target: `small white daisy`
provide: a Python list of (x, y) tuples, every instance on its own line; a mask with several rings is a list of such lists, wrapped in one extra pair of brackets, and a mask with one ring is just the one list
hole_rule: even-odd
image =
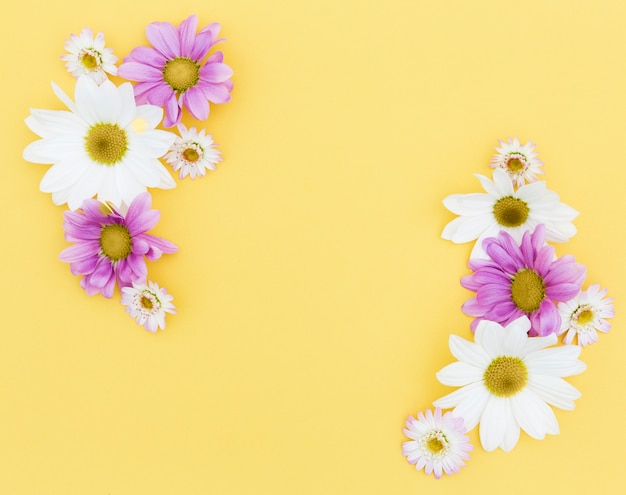
[(165, 329), (165, 313), (176, 313), (172, 303), (173, 297), (167, 293), (166, 288), (159, 288), (158, 284), (148, 281), (148, 284), (135, 284), (131, 287), (126, 287), (122, 288), (122, 296), (121, 303), (126, 306), (126, 310), (132, 318), (136, 318), (137, 323), (144, 326), (145, 329), (155, 333), (158, 328)]
[(104, 35), (100, 31), (94, 39), (92, 32), (89, 28), (83, 28), (79, 36), (71, 34), (70, 39), (66, 40), (65, 48), (69, 53), (60, 57), (65, 61), (66, 68), (73, 76), (77, 78), (83, 75), (89, 76), (98, 84), (102, 84), (107, 78), (106, 73), (117, 75), (117, 68), (115, 65), (118, 59), (113, 53), (113, 49), (105, 47)]
[(499, 139), (500, 147), (496, 147), (497, 154), (493, 156), (490, 165), (491, 168), (501, 168), (506, 171), (519, 188), (527, 182), (529, 183), (537, 180), (537, 174), (544, 174), (540, 167), (544, 164), (537, 158), (537, 153), (534, 152), (535, 146), (531, 141), (522, 146), (517, 137), (512, 138), (508, 138), (506, 143)]
[(216, 149), (211, 135), (205, 135), (205, 130), (203, 129), (198, 133), (194, 127), (188, 129), (181, 123), (177, 125), (181, 137), (177, 137), (169, 152), (165, 157), (166, 161), (171, 165), (174, 171), (179, 171), (179, 178), (184, 178), (188, 175), (193, 179), (206, 175), (206, 169), (212, 170), (216, 169), (215, 165), (222, 160), (220, 151)]
[(468, 436), (464, 435), (465, 431), (464, 422), (462, 418), (455, 417), (450, 411), (442, 415), (441, 408), (436, 408), (434, 415), (430, 409), (424, 415), (420, 410), (417, 420), (410, 415), (406, 423), (407, 428), (403, 429), (404, 434), (412, 440), (403, 443), (402, 452), (410, 464), (414, 464), (417, 470), (425, 469), (426, 474), (434, 473), (436, 479), (441, 478), (443, 471), (448, 475), (452, 475), (465, 465), (463, 461), (469, 459), (469, 452), (474, 448), (469, 442)]
[(163, 116), (163, 109), (153, 105), (136, 105), (132, 84), (127, 81), (118, 87), (108, 80), (99, 85), (87, 77), (80, 77), (75, 84), (75, 103), (53, 82), (53, 89), (56, 95), (71, 111), (33, 109), (25, 121), (30, 130), (42, 138), (29, 144), (23, 152), (24, 159), (33, 163), (52, 164), (41, 180), (40, 191), (52, 193), (52, 201), (57, 205), (67, 203), (71, 211), (79, 208), (85, 199), (89, 199), (96, 195), (103, 202), (109, 201), (123, 213), (136, 196), (150, 187), (169, 189), (177, 185), (168, 170), (159, 160), (167, 151), (176, 138), (175, 134), (157, 128)]
[(442, 384), (461, 388), (433, 402), (434, 407), (453, 408), (454, 414), (464, 418), (468, 431), (480, 423), (480, 441), (486, 452), (499, 448), (509, 452), (518, 442), (521, 428), (535, 439), (543, 439), (546, 434), (559, 434), (559, 426), (555, 415), (549, 404), (564, 410), (574, 410), (574, 400), (580, 397), (580, 392), (561, 378), (582, 373), (587, 366), (578, 360), (581, 350), (579, 346), (568, 345), (546, 348), (557, 343), (558, 338), (554, 333), (544, 337), (529, 337), (530, 321), (525, 315), (504, 326), (484, 319), (477, 325), (473, 343), (453, 334), (449, 340), (450, 351), (458, 360), (439, 371), (436, 376)]
[(578, 345), (583, 346), (595, 343), (598, 339), (597, 330), (605, 333), (609, 331), (611, 326), (605, 319), (614, 317), (613, 298), (604, 298), (608, 289), (600, 290), (600, 286), (596, 284), (591, 286), (586, 291), (582, 291), (575, 297), (566, 303), (559, 303), (558, 307), (561, 318), (561, 324), (559, 335), (567, 332), (564, 340), (564, 344), (571, 344), (576, 335)]
[(511, 179), (504, 170), (498, 168), (493, 171), (493, 182), (486, 177), (476, 174), (486, 193), (454, 194), (445, 198), (443, 204), (450, 211), (460, 216), (447, 224), (442, 233), (442, 237), (455, 243), (464, 243), (477, 239), (470, 258), (488, 258), (482, 246), (484, 238), (497, 236), (500, 231), (507, 231), (519, 245), (524, 232), (534, 230), (537, 225), (544, 224), (546, 228), (546, 241), (565, 242), (576, 233), (576, 227), (570, 222), (579, 214), (576, 210), (561, 202), (557, 193), (547, 189), (545, 181), (539, 181), (525, 185), (516, 190)]

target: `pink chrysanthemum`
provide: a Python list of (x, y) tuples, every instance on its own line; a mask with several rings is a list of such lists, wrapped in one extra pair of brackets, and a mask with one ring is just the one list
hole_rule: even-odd
[(469, 459), (469, 451), (473, 450), (473, 446), (469, 442), (469, 437), (465, 435), (464, 420), (448, 412), (443, 415), (440, 408), (436, 408), (434, 415), (430, 409), (424, 415), (420, 410), (417, 420), (410, 415), (406, 423), (407, 428), (403, 429), (404, 434), (412, 440), (403, 443), (402, 452), (410, 464), (414, 464), (417, 470), (425, 469), (426, 474), (434, 473), (436, 479), (441, 478), (442, 474), (452, 475), (465, 465), (463, 461)]
[(488, 238), (484, 240), (483, 246), (490, 259), (474, 259), (469, 261), (469, 266), (475, 272), (462, 278), (461, 283), (467, 289), (476, 292), (476, 296), (465, 303), (462, 308), (463, 312), (476, 318), (471, 325), (473, 331), (480, 321), (485, 319), (505, 325), (524, 315), (528, 316), (531, 322), (530, 336), (543, 336), (560, 332), (561, 319), (555, 302), (569, 301), (579, 292), (586, 275), (585, 267), (575, 262), (574, 257), (567, 255), (555, 260), (554, 247), (545, 244), (545, 226), (541, 223), (532, 233), (525, 232), (519, 246), (507, 232), (500, 232), (497, 238)]
[(108, 298), (112, 297), (116, 282), (122, 287), (130, 286), (134, 283), (144, 283), (147, 275), (146, 258), (152, 261), (160, 258), (163, 253), (174, 253), (178, 249), (173, 243), (146, 233), (155, 226), (161, 216), (159, 211), (150, 209), (152, 196), (146, 192), (138, 195), (131, 204), (125, 216), (106, 203), (91, 199), (85, 200), (80, 211), (65, 211), (64, 227), (66, 240), (76, 243), (60, 252), (60, 260), (70, 263), (70, 269), (74, 275), (83, 275), (80, 285), (90, 295), (101, 293)]
[(233, 73), (230, 67), (223, 63), (223, 52), (217, 52), (204, 60), (211, 48), (223, 39), (217, 39), (220, 27), (219, 23), (212, 23), (196, 34), (198, 21), (196, 15), (191, 15), (176, 28), (172, 24), (165, 22), (156, 22), (149, 25), (146, 30), (147, 38), (153, 47), (136, 47), (124, 60), (117, 72), (122, 77), (138, 83), (134, 86), (137, 103), (148, 103), (164, 107), (167, 113), (163, 123), (164, 127), (172, 127), (181, 120), (183, 105), (197, 120), (206, 120), (209, 114), (209, 102), (218, 104), (230, 101), (233, 85), (230, 79)]

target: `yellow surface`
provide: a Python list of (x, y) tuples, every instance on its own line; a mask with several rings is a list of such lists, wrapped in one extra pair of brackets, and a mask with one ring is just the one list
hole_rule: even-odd
[[(626, 431), (623, 427), (626, 337), (622, 314), (626, 285), (624, 205), (626, 113), (626, 3), (618, 1), (489, 1), (357, 0), (291, 1), (264, 0), (60, 2), (16, 1), (0, 20), (2, 43), (2, 212), (0, 390), (0, 495), (314, 494), (527, 493), (620, 493), (625, 482)], [(470, 294), (459, 286), (471, 247), (440, 240), (441, 228), (454, 217), (440, 203), (447, 194), (481, 191), (473, 173), (489, 174), (488, 163), (498, 139), (514, 136), (537, 143), (549, 187), (582, 213), (575, 222), (580, 232), (557, 252), (570, 253), (588, 267), (588, 282), (608, 287), (617, 307), (613, 331), (581, 354), (589, 370), (569, 381), (584, 393), (573, 412), (556, 411), (562, 433), (537, 442), (524, 434), (512, 453), (484, 453), (473, 430), (474, 454), (462, 473), (439, 481), (414, 470), (400, 454), (403, 421), (451, 389), (438, 384), (434, 373), (453, 360), (446, 345), (450, 332), (469, 338), (469, 319), (458, 309)], [(226, 61), (235, 69), (233, 102), (214, 108), (206, 125), (226, 157), (217, 171), (198, 181), (179, 181), (176, 190), (154, 192), (154, 206), (163, 212), (155, 233), (178, 243), (180, 252), (149, 265), (150, 277), (173, 292), (179, 314), (168, 318), (167, 331), (153, 335), (136, 325), (115, 300), (87, 296), (58, 255), (64, 247), (62, 213), (37, 186), (47, 167), (22, 161), (22, 149), (37, 137), (22, 123), (30, 108), (63, 108), (50, 89), (51, 79), (73, 95), (74, 81), (60, 62), (65, 38), (86, 26), (103, 33), (120, 58), (145, 41), (145, 25), (156, 20), (178, 23), (195, 11), (202, 24), (221, 21)]]

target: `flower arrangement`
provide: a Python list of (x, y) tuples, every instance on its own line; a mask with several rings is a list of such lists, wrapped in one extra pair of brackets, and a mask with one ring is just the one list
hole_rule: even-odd
[[(65, 239), (73, 244), (61, 252), (60, 259), (69, 263), (72, 274), (81, 277), (80, 285), (88, 295), (100, 294), (112, 299), (117, 285), (122, 296), (121, 303), (136, 322), (152, 333), (165, 328), (165, 313), (176, 313), (170, 293), (148, 278), (146, 259), (153, 261), (178, 249), (173, 243), (148, 233), (158, 223), (160, 212), (151, 208), (152, 200), (148, 188), (172, 189), (177, 185), (163, 161), (182, 179), (202, 177), (222, 160), (211, 135), (194, 127), (187, 128), (180, 120), (186, 111), (199, 122), (209, 119), (210, 104), (223, 104), (231, 99), (233, 70), (224, 63), (222, 51), (210, 53), (215, 45), (225, 40), (219, 38), (220, 24), (212, 23), (198, 31), (198, 17), (191, 15), (176, 27), (168, 22), (155, 22), (147, 26), (146, 35), (151, 47), (138, 46), (117, 66), (118, 59), (105, 44), (104, 34), (100, 32), (95, 37), (89, 28), (83, 28), (79, 35), (71, 34), (65, 45), (67, 53), (61, 57), (67, 69), (76, 79), (73, 101), (54, 81), (51, 89), (67, 110), (32, 109), (24, 123), (40, 138), (24, 148), (23, 157), (30, 162), (51, 165), (41, 180), (40, 191), (52, 194), (54, 205), (66, 205), (70, 209), (64, 213)], [(118, 76), (127, 80), (117, 86), (108, 76)], [(176, 126), (177, 134), (167, 130)]]
[(579, 212), (561, 202), (558, 195), (536, 178), (543, 173), (532, 142), (522, 145), (516, 137), (505, 142), (500, 141), (490, 165), (493, 170), (492, 179), (476, 175), (486, 193), (454, 194), (444, 198), (443, 205), (458, 216), (444, 227), (441, 237), (456, 243), (475, 242), (468, 262), (471, 273), (461, 278), (461, 285), (476, 294), (462, 305), (462, 311), (473, 319), (470, 325), (473, 341), (454, 335), (449, 336), (450, 353), (458, 360), (442, 368), (435, 376), (441, 383), (458, 389), (434, 401), (435, 411), (418, 412), (418, 419), (409, 416), (404, 433), (410, 440), (403, 443), (402, 452), (410, 463), (439, 479), (443, 473), (450, 475), (460, 470), (472, 449), (465, 433), (479, 425), (479, 438), (484, 451), (499, 449), (508, 452), (516, 446), (522, 429), (535, 440), (559, 433), (559, 425), (551, 407), (572, 411), (581, 393), (564, 379), (583, 372), (587, 367), (579, 358), (582, 348), (598, 341), (597, 331), (608, 332), (611, 325), (605, 320), (614, 316), (612, 298), (606, 298), (607, 290), (595, 284), (583, 290), (587, 270), (570, 255), (557, 257), (551, 242), (565, 242), (576, 233), (573, 221)]

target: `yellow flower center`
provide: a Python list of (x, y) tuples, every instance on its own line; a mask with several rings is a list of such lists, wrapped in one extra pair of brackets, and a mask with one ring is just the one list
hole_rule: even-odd
[(192, 148), (187, 148), (182, 152), (182, 156), (184, 160), (188, 162), (193, 163), (197, 162), (200, 158), (200, 155), (196, 149)]
[(100, 63), (98, 58), (93, 54), (87, 51), (81, 55), (80, 60), (83, 66), (88, 70), (94, 70), (99, 68)]
[(521, 171), (526, 167), (524, 163), (523, 158), (519, 156), (512, 156), (507, 160), (506, 165), (507, 169), (512, 173), (517, 173)]
[(545, 285), (543, 279), (534, 271), (530, 269), (521, 269), (514, 277), (511, 286), (511, 296), (514, 303), (518, 308), (527, 313), (530, 313), (538, 309), (545, 296)]
[(113, 165), (120, 161), (124, 155), (127, 149), (127, 136), (125, 131), (116, 124), (106, 123), (99, 123), (92, 126), (89, 130), (85, 139), (85, 148), (90, 158), (97, 163), (105, 165)]
[(111, 260), (114, 261), (118, 261), (125, 258), (130, 254), (132, 246), (132, 240), (130, 232), (125, 226), (118, 224), (111, 224), (103, 227), (100, 237), (100, 244), (103, 254)]
[(164, 81), (172, 87), (176, 91), (181, 93), (196, 85), (199, 80), (199, 71), (200, 67), (197, 63), (186, 57), (180, 57), (167, 61), (163, 69), (163, 73)]
[(579, 312), (577, 317), (576, 320), (580, 325), (586, 325), (590, 323), (594, 320), (594, 314), (592, 310), (588, 308), (582, 308), (582, 311)]
[(140, 300), (140, 304), (141, 304), (143, 308), (150, 310), (153, 308), (153, 303), (151, 299), (144, 295), (143, 295)]
[(435, 437), (430, 437), (426, 442), (426, 447), (431, 453), (436, 454), (442, 451), (445, 447), (445, 445), (439, 438)]
[(491, 394), (500, 397), (510, 397), (518, 393), (525, 387), (528, 380), (528, 369), (522, 360), (517, 357), (501, 356), (494, 359), (489, 365), (485, 371), (483, 377), (485, 385)]
[(517, 227), (523, 225), (526, 221), (530, 211), (527, 203), (520, 199), (509, 196), (499, 199), (495, 204), (493, 210), (494, 217), (499, 224), (505, 227)]

